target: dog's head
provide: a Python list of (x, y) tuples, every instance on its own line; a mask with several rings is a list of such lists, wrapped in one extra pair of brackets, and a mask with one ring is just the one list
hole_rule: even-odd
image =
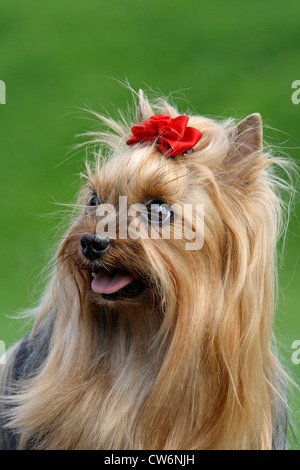
[[(191, 150), (179, 146), (176, 156), (163, 149), (158, 138), (149, 141), (141, 139), (128, 146), (130, 135), (130, 125), (112, 125), (117, 133), (97, 133), (96, 139), (110, 146), (109, 158), (103, 158), (99, 152), (96, 159), (96, 164), (87, 166), (87, 181), (78, 201), (82, 208), (81, 213), (70, 230), (60, 252), (62, 262), (69, 255), (67, 264), (82, 292), (92, 303), (115, 309), (152, 306), (158, 306), (165, 310), (182, 302), (194, 304), (200, 293), (212, 303), (213, 290), (224, 291), (222, 280), (230, 280), (236, 296), (242, 278), (253, 255), (261, 251), (255, 241), (260, 239), (262, 230), (272, 215), (272, 197), (264, 172), (268, 160), (261, 154), (262, 136), (260, 115), (253, 114), (235, 126), (230, 120), (220, 124), (200, 116), (189, 116), (188, 128), (198, 132), (196, 142)], [(141, 93), (136, 120), (141, 130), (152, 119), (154, 111)], [(179, 114), (176, 109), (165, 102), (160, 102), (158, 119), (166, 118), (175, 121)]]

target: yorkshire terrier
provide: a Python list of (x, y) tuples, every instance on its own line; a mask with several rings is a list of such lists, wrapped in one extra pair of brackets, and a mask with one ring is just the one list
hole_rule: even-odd
[(32, 331), (8, 351), (6, 366), (0, 366), (2, 402), (0, 445), (3, 449), (82, 449), (129, 450), (286, 449), (287, 411), (284, 374), (274, 350), (272, 334), (276, 288), (276, 246), (283, 227), (284, 204), (280, 192), (284, 183), (275, 170), (286, 163), (263, 150), (261, 116), (254, 113), (236, 124), (231, 120), (216, 121), (199, 115), (180, 115), (175, 107), (162, 98), (151, 103), (140, 90), (131, 123), (123, 117), (120, 122), (98, 116), (110, 130), (89, 133), (89, 141), (96, 145), (96, 159), (86, 165), (85, 181), (75, 208), (74, 220), (58, 248), (54, 272), (38, 307), (34, 309), (35, 323)]

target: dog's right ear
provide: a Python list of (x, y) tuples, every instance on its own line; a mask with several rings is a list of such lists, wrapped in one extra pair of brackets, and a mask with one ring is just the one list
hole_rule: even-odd
[(148, 121), (153, 114), (153, 111), (149, 103), (142, 90), (141, 88), (138, 93), (138, 98), (139, 102), (138, 109), (138, 117), (139, 123), (142, 123)]

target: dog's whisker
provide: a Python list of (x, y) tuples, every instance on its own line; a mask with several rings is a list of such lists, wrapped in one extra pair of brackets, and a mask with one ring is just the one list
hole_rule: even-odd
[[(66, 252), (58, 254), (56, 260), (49, 266), (49, 270), (51, 270), (58, 266), (62, 266), (68, 259), (74, 255), (74, 253), (71, 253)], [(63, 260), (59, 259), (61, 258), (64, 257), (64, 259)]]

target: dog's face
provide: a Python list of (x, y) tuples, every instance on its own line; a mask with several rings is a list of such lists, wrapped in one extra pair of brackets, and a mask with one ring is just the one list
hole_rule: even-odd
[[(116, 149), (110, 159), (96, 165), (93, 170), (88, 168), (87, 182), (79, 202), (82, 206), (81, 214), (69, 232), (60, 252), (62, 262), (68, 256), (69, 272), (81, 290), (80, 296), (85, 295), (91, 302), (115, 309), (151, 306), (159, 306), (163, 311), (165, 304), (171, 312), (170, 305), (184, 301), (199, 302), (195, 297), (201, 283), (203, 290), (211, 289), (222, 278), (226, 263), (228, 224), (235, 204), (239, 205), (242, 194), (240, 188), (246, 191), (249, 186), (248, 173), (252, 178), (254, 166), (241, 164), (245, 161), (248, 154), (259, 149), (259, 119), (251, 116), (228, 134), (207, 120), (201, 120), (201, 128), (205, 133), (192, 154), (181, 154), (172, 158), (161, 153), (155, 144), (140, 144), (133, 147)], [(198, 123), (196, 118), (190, 122), (196, 127)]]
[[(187, 244), (201, 229), (195, 225), (192, 212), (187, 211), (184, 206), (188, 204), (188, 210), (193, 203), (203, 203), (206, 196), (201, 186), (193, 187), (192, 169), (187, 167), (184, 155), (176, 159), (166, 158), (153, 146), (145, 146), (138, 149), (130, 149), (114, 156), (102, 165), (88, 171), (88, 182), (79, 201), (83, 205), (81, 214), (70, 231), (61, 252), (71, 254), (74, 272), (84, 278), (86, 293), (92, 302), (114, 308), (161, 304), (164, 297), (177, 289), (180, 272), (185, 272), (184, 265), (197, 256), (196, 250), (187, 248)], [(187, 240), (188, 224), (191, 229), (191, 236)], [(109, 226), (114, 232), (108, 231)], [(185, 219), (185, 226), (181, 225)], [(176, 213), (175, 221), (174, 206)]]

